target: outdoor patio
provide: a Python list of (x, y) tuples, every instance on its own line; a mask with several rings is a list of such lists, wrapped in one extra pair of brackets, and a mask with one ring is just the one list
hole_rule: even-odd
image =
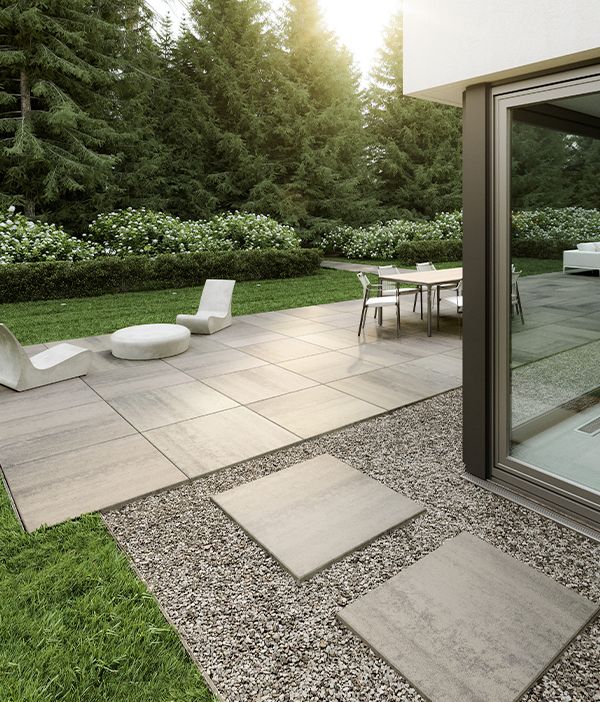
[(155, 361), (123, 361), (111, 356), (108, 336), (73, 340), (95, 352), (92, 370), (87, 376), (19, 394), (4, 388), (0, 389), (0, 463), (12, 498), (27, 531), (45, 524), (51, 525), (87, 512), (105, 509), (187, 481), (231, 465), (435, 395), (461, 385), (461, 344), (458, 321), (451, 311), (441, 319), (441, 330), (428, 339), (418, 314), (412, 313), (412, 298), (402, 298), (402, 335), (397, 339), (394, 315), (387, 309), (382, 328), (370, 317), (364, 336), (356, 336), (361, 305), (359, 300), (237, 317), (231, 327), (211, 337), (193, 337), (190, 349), (182, 355)]

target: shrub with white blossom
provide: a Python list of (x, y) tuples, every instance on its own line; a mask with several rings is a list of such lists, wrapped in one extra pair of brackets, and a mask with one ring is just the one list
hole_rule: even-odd
[(55, 224), (29, 221), (24, 215), (16, 212), (14, 206), (10, 206), (6, 211), (0, 213), (0, 264), (48, 261), (79, 261), (93, 259), (97, 252), (94, 245), (71, 236)]
[(558, 240), (576, 242), (596, 241), (600, 240), (600, 210), (575, 207), (565, 208), (545, 208), (534, 210), (521, 210), (513, 212), (512, 221), (513, 237), (517, 239)]

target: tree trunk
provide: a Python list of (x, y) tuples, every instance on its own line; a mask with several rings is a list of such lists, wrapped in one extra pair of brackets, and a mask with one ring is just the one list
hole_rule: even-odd
[[(21, 114), (23, 125), (30, 120), (32, 108), (31, 107), (31, 90), (28, 73), (25, 69), (22, 69), (20, 75)], [(24, 210), (25, 216), (29, 219), (33, 219), (35, 216), (35, 203), (33, 199), (25, 195)]]

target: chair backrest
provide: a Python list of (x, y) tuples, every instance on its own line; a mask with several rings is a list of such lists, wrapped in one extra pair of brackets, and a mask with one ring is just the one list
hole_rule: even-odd
[(357, 276), (363, 288), (363, 292), (366, 296), (368, 294), (370, 286), (370, 281), (366, 274), (363, 272), (359, 272), (358, 271)]
[[(382, 275), (393, 275), (398, 273), (397, 267), (390, 265), (384, 266), (378, 266), (378, 274), (381, 278)], [(395, 291), (396, 289), (396, 282), (383, 280), (381, 281), (382, 291), (386, 291), (390, 290)]]
[(231, 309), (232, 295), (236, 280), (207, 279), (204, 285), (198, 311), (210, 311), (224, 314), (228, 314)]
[(416, 268), (417, 272), (435, 271), (436, 269), (435, 265), (431, 262), (421, 262), (423, 263), (418, 263), (416, 264)]
[(457, 295), (458, 297), (463, 296), (463, 282), (461, 279), (457, 285), (456, 289)]
[(31, 363), (26, 353), (21, 345), (9, 329), (5, 325), (0, 323), (0, 383), (12, 386), (16, 386), (24, 368)]

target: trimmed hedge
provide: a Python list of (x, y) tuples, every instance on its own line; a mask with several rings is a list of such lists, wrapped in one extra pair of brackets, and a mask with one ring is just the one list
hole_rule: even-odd
[(394, 259), (403, 264), (413, 266), (417, 263), (429, 261), (436, 263), (450, 261), (458, 261), (462, 259), (462, 241), (455, 239), (450, 239), (446, 240), (431, 240), (398, 242)]
[(49, 261), (37, 263), (8, 264), (0, 266), (0, 303), (92, 296), (114, 293), (188, 287), (200, 285), (208, 278), (229, 278), (241, 281), (295, 277), (315, 273), (320, 265), (321, 253), (319, 249), (294, 249), (286, 250), (264, 249), (244, 251), (204, 252), (181, 254), (164, 254), (151, 258), (147, 256), (105, 257), (82, 262)]
[(512, 244), (512, 255), (518, 257), (541, 259), (556, 259), (561, 260), (563, 256), (563, 251), (577, 248), (577, 241), (566, 239), (513, 239)]

